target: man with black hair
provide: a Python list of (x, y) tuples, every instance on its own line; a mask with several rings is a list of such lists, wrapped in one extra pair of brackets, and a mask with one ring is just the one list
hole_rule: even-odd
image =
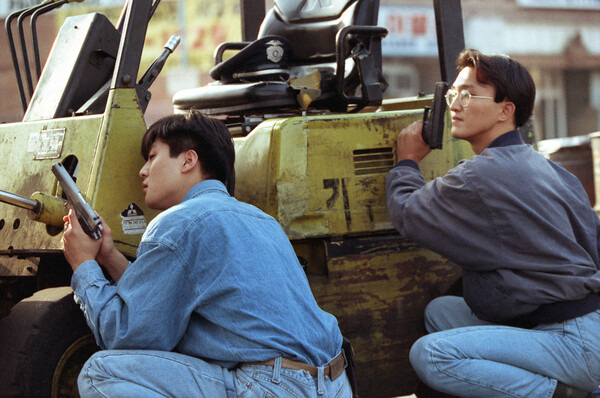
[(524, 143), (518, 130), (531, 116), (535, 97), (535, 87), (531, 76), (521, 64), (504, 55), (487, 55), (475, 50), (464, 50), (457, 59), (458, 76), (446, 96), (452, 119), (452, 137), (469, 141), (476, 156), (461, 162), (444, 176), (426, 183), (417, 164), (431, 151), (421, 138), (422, 123), (415, 123), (400, 132), (397, 141), (398, 164), (388, 173), (386, 183), (387, 205), (396, 229), (406, 237), (445, 256), (463, 268), (463, 297), (440, 296), (428, 305), (425, 315), (427, 334), (411, 347), (411, 363), (422, 381), (437, 391), (463, 397), (521, 397), (584, 396), (600, 384), (600, 293), (599, 219), (589, 204), (589, 199), (577, 178)]
[[(286, 235), (275, 220), (258, 209), (233, 199), (234, 151), (232, 139), (224, 123), (195, 113), (165, 117), (151, 126), (143, 137), (142, 154), (147, 161), (140, 172), (146, 203), (150, 208), (164, 210), (150, 223), (141, 240), (136, 259), (132, 264), (115, 248), (109, 226), (105, 224), (101, 241), (92, 239), (84, 233), (72, 211), (65, 217), (64, 254), (74, 271), (71, 285), (99, 346), (105, 350), (94, 354), (83, 367), (78, 380), (81, 397), (221, 397), (244, 396), (351, 397), (352, 391), (346, 374), (341, 335), (335, 317), (321, 310), (314, 299), (303, 270)], [(99, 264), (105, 267), (115, 281), (110, 282), (105, 278)]]

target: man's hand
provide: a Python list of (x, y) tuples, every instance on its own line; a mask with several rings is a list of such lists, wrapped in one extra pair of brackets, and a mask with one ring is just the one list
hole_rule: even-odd
[(102, 233), (102, 243), (96, 258), (97, 262), (105, 267), (115, 282), (118, 281), (128, 266), (129, 262), (121, 252), (115, 247), (110, 227), (105, 222), (101, 216), (103, 230)]
[(84, 261), (94, 260), (98, 254), (102, 245), (103, 239), (97, 240), (87, 235), (83, 230), (80, 224), (74, 209), (69, 209), (68, 215), (63, 218), (65, 222), (65, 227), (62, 242), (64, 255), (74, 272)]
[(112, 232), (109, 226), (107, 225), (102, 217), (100, 217), (102, 224), (102, 243), (99, 249), (99, 251), (96, 257), (96, 261), (102, 265), (110, 263), (110, 259), (114, 256), (114, 252), (118, 252), (114, 244), (112, 237)]
[(396, 148), (398, 161), (409, 159), (418, 163), (430, 153), (431, 149), (424, 141), (422, 137), (423, 121), (416, 121), (401, 131), (397, 138)]
[(78, 219), (74, 210), (70, 209), (68, 215), (64, 217), (65, 225), (65, 229), (62, 240), (63, 246), (63, 252), (73, 271), (85, 261), (95, 260), (106, 268), (114, 281), (118, 281), (127, 267), (129, 263), (127, 259), (115, 246), (112, 237), (112, 232), (110, 228), (101, 217), (103, 229), (101, 240), (96, 240), (88, 236), (82, 229)]

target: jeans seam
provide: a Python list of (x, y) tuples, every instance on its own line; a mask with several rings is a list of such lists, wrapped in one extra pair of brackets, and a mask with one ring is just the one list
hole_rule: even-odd
[(165, 360), (166, 360), (177, 363), (191, 370), (196, 374), (199, 373), (201, 374), (203, 378), (206, 378), (217, 382), (223, 384), (223, 380), (222, 379), (213, 377), (208, 374), (201, 372), (199, 372), (196, 368), (189, 364), (183, 361), (180, 361), (176, 359), (171, 357), (167, 357), (159, 355), (148, 353), (144, 353), (141, 355), (145, 355), (151, 357), (159, 358)]
[(268, 387), (264, 384), (272, 385), (278, 388), (280, 388), (286, 391), (290, 396), (298, 398), (302, 398), (302, 396), (292, 389), (288, 387), (287, 383), (282, 383), (276, 384), (272, 382), (272, 378), (268, 378), (257, 373), (256, 373), (252, 375), (253, 379), (259, 382), (264, 382), (260, 384), (263, 388), (267, 388)]
[(88, 384), (98, 395), (99, 396), (107, 398), (109, 398), (102, 394), (94, 384), (93, 381), (93, 379), (90, 375), (89, 377), (89, 373), (90, 365), (86, 366), (85, 375), (85, 377), (89, 380)]
[[(437, 346), (432, 344), (432, 349), (429, 354), (431, 361), (439, 372), (447, 376), (459, 381), (489, 389), (503, 393), (516, 398), (521, 398), (512, 392), (506, 391), (502, 389), (497, 388), (493, 386), (480, 383), (476, 382), (476, 381), (458, 377), (459, 376), (448, 371), (443, 370), (438, 364), (438, 362), (434, 360), (434, 350), (437, 350)], [(468, 357), (461, 351), (464, 358)], [(436, 341), (444, 340), (440, 339)]]
[[(336, 394), (335, 397), (338, 398), (342, 397), (343, 395), (346, 391), (346, 383), (342, 383), (341, 387), (340, 388)], [(344, 372), (340, 377), (348, 378), (345, 372), (345, 371)]]
[(593, 376), (591, 361), (589, 355), (590, 350), (587, 344), (587, 331), (583, 324), (583, 322), (579, 317), (574, 320), (578, 331), (580, 335), (579, 340), (582, 345), (582, 355), (584, 359), (588, 373), (588, 375), (591, 379)]
[[(174, 358), (155, 354), (148, 352), (143, 352), (143, 351), (135, 355), (144, 356), (158, 358), (176, 363), (181, 365), (190, 370), (190, 372), (198, 377), (199, 374), (201, 379), (210, 379), (211, 381), (223, 384), (223, 379), (213, 377), (207, 373), (199, 372), (198, 369), (183, 361), (180, 361)], [(117, 353), (108, 351), (107, 352), (97, 355), (105, 358), (111, 356), (121, 356), (122, 354)], [(89, 385), (95, 389), (101, 397), (109, 398), (99, 392), (97, 388), (93, 384), (93, 378), (89, 376), (88, 377), (90, 381)], [(88, 375), (89, 365), (86, 370), (86, 375)], [(165, 396), (156, 391), (152, 391), (157, 394)], [(130, 380), (131, 383), (135, 383), (136, 381)], [(148, 385), (143, 387), (148, 388)]]
[[(93, 382), (93, 378), (89, 375), (89, 365), (86, 369), (86, 376), (88, 377), (89, 381), (89, 385), (95, 390), (98, 395), (106, 398), (110, 398), (100, 392)], [(154, 355), (144, 354), (148, 356), (158, 357), (162, 359), (169, 359), (158, 355)], [(104, 356), (104, 357), (111, 356), (119, 356), (119, 354), (109, 353), (105, 355)], [(173, 362), (176, 362), (181, 364), (189, 368), (190, 368), (190, 366), (186, 364), (179, 361), (173, 360)], [(164, 397), (164, 395), (159, 393), (159, 392), (153, 390), (153, 392)], [(137, 383), (133, 380), (129, 380), (129, 382), (135, 384), (140, 385)], [(150, 389), (149, 386), (142, 386), (145, 388)]]

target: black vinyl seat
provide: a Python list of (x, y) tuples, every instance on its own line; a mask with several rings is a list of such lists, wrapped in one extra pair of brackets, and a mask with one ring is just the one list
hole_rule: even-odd
[[(250, 42), (224, 42), (215, 50), (215, 65), (209, 73), (215, 81), (207, 86), (180, 91), (173, 96), (173, 103), (177, 113), (193, 109), (209, 115), (224, 115), (231, 119), (268, 112), (273, 114), (305, 111), (309, 108), (336, 111), (346, 111), (349, 105), (360, 107), (380, 104), (387, 85), (381, 71), (381, 40), (387, 33), (387, 29), (376, 26), (378, 14), (379, 0), (331, 0), (327, 2), (310, 2), (299, 0), (275, 0), (274, 6), (267, 14), (261, 25), (257, 40)], [(223, 53), (229, 50), (238, 50), (231, 58), (223, 61)]]

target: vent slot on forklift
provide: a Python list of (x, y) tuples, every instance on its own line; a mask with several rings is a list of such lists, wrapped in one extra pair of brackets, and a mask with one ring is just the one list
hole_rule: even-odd
[[(68, 17), (60, 30), (24, 117), (24, 121), (40, 120), (71, 116), (78, 109), (111, 79), (120, 41), (120, 34), (104, 15), (96, 13)], [(90, 113), (103, 113), (105, 105), (105, 101), (96, 109), (92, 109)]]
[(394, 166), (393, 149), (390, 147), (385, 147), (383, 148), (378, 148), (354, 150), (353, 152), (353, 156), (355, 175), (378, 174), (386, 174)]

